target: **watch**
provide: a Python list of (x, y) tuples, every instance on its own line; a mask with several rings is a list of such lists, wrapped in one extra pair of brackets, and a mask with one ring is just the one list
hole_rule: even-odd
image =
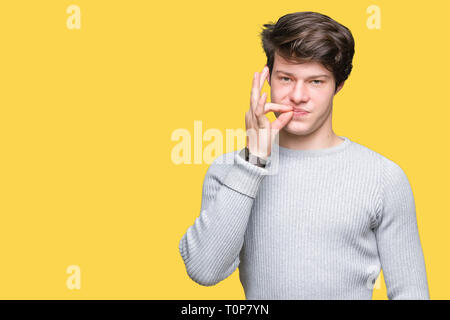
[(250, 153), (248, 147), (245, 147), (245, 160), (259, 167), (264, 168), (265, 168), (266, 165), (268, 161), (261, 158)]

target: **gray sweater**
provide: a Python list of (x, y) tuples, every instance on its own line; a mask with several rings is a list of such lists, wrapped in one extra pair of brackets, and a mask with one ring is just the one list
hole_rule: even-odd
[(216, 158), (207, 170), (204, 180), (200, 214), (179, 241), (179, 250), (190, 278), (200, 285), (211, 286), (225, 279), (239, 267), (239, 276), (247, 299), (371, 299), (375, 282), (382, 268), (389, 299), (429, 299), (429, 295), (424, 258), (418, 231), (413, 193), (407, 177), (399, 165), (372, 150), (342, 136), (345, 141), (334, 147), (312, 150), (295, 150), (282, 147), (275, 143), (267, 167), (262, 169), (244, 160), (244, 149), (226, 153)]

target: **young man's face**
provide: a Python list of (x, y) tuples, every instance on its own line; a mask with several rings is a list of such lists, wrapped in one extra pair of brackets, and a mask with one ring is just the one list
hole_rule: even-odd
[[(295, 135), (307, 135), (315, 131), (320, 128), (325, 124), (329, 125), (331, 131), (331, 120), (332, 102), (335, 92), (335, 81), (332, 73), (325, 68), (321, 63), (315, 62), (309, 62), (301, 64), (293, 64), (285, 60), (276, 53), (271, 76), (268, 77), (268, 81), (271, 87), (271, 102), (290, 106), (308, 111), (307, 115), (298, 115), (294, 114), (283, 130)], [(343, 82), (337, 89), (336, 93), (342, 88)], [(278, 117), (279, 113), (274, 113)]]

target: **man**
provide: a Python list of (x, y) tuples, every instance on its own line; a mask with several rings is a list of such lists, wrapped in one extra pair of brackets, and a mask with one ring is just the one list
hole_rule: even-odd
[[(348, 29), (327, 16), (313, 12), (298, 12), (283, 16), (274, 24), (266, 24), (262, 34), (263, 47), (267, 56), (267, 65), (261, 72), (254, 75), (250, 107), (245, 116), (247, 130), (257, 134), (248, 135), (245, 149), (220, 156), (209, 167), (204, 180), (201, 213), (179, 242), (179, 250), (190, 278), (201, 285), (210, 286), (224, 280), (239, 267), (239, 275), (247, 299), (371, 299), (374, 283), (382, 268), (389, 299), (429, 299), (426, 271), (417, 224), (413, 194), (407, 176), (397, 164), (383, 156), (343, 136), (337, 136), (332, 129), (332, 103), (334, 95), (342, 88), (351, 71), (354, 52), (354, 40)], [(266, 95), (259, 96), (265, 79), (270, 83), (272, 103), (266, 103)], [(273, 123), (264, 115), (271, 110), (278, 117)], [(230, 154), (235, 161), (232, 165), (224, 164), (223, 158)], [(276, 174), (269, 174), (274, 166), (273, 155), (277, 156)]]

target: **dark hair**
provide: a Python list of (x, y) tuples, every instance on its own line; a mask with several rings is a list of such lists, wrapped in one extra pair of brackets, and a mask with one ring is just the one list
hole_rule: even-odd
[(327, 16), (316, 12), (305, 11), (287, 14), (278, 19), (277, 23), (264, 24), (265, 29), (261, 31), (262, 45), (267, 57), (267, 64), (271, 75), (275, 57), (275, 52), (288, 61), (296, 63), (300, 63), (312, 61), (321, 63), (328, 70), (333, 73), (336, 85), (335, 92), (339, 85), (347, 79), (352, 69), (352, 61), (354, 54), (354, 39), (349, 29)]

